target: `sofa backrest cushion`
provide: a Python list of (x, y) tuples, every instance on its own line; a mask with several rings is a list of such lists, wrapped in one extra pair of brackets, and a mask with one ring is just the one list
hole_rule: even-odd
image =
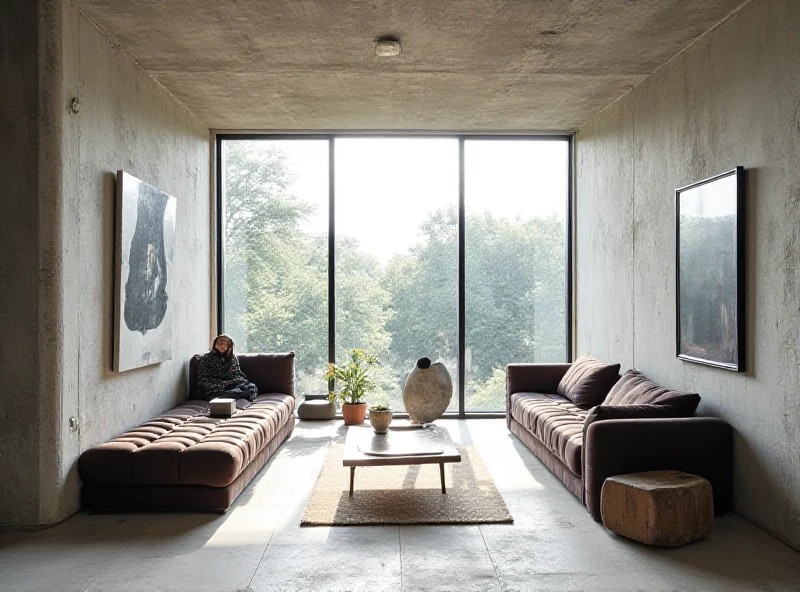
[(660, 386), (636, 370), (631, 369), (615, 384), (604, 401), (602, 405), (637, 405), (646, 404), (667, 405), (674, 408), (678, 416), (691, 416), (697, 408), (701, 397), (695, 393), (683, 393)]
[(590, 355), (585, 355), (575, 360), (559, 383), (557, 390), (558, 394), (568, 399), (577, 406), (587, 408), (601, 404), (619, 377), (620, 364), (605, 364)]
[(646, 404), (631, 404), (618, 406), (610, 405), (599, 405), (592, 408), (588, 413), (584, 423), (584, 434), (589, 425), (596, 421), (600, 421), (614, 419), (642, 419), (682, 417), (679, 410), (666, 405)]
[[(294, 396), (295, 352), (286, 353), (256, 353), (238, 354), (238, 358), (241, 369), (248, 379), (256, 385), (259, 393), (280, 393)], [(201, 355), (196, 355), (191, 358), (189, 368), (189, 399), (195, 399), (197, 391), (197, 371)]]

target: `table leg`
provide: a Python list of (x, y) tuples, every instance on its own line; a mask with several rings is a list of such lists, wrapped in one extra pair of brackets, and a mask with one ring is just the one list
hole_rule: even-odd
[(445, 478), (444, 463), (439, 463), (440, 469), (441, 484), (442, 494), (446, 494), (445, 482)]
[(351, 466), (350, 469), (350, 480), (349, 497), (352, 498), (354, 494), (354, 480), (355, 466)]

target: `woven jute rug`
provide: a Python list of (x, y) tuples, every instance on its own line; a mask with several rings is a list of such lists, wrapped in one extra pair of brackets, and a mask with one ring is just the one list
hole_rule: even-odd
[(310, 501), (301, 521), (302, 526), (402, 524), (444, 524), (511, 523), (513, 519), (478, 453), (470, 446), (456, 445), (462, 456), (461, 463), (445, 463), (446, 494), (441, 493), (439, 464), (399, 466), (357, 467), (355, 475), (354, 498), (349, 498), (349, 467), (342, 466), (343, 444), (334, 444), (330, 448)]

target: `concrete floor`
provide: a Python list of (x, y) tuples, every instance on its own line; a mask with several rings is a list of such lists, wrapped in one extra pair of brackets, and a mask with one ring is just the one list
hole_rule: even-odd
[(354, 590), (648, 590), (800, 590), (800, 554), (733, 514), (717, 519), (713, 534), (706, 540), (677, 549), (664, 550), (645, 547), (614, 535), (592, 520), (587, 511), (529, 451), (506, 431), (504, 420), (440, 421), (450, 429), (455, 440), (476, 445), (515, 519), (514, 525), (330, 527), (300, 528), (299, 522), (331, 440), (346, 433), (340, 421), (317, 423), (300, 422), (292, 435), (226, 514), (165, 513), (92, 515), (83, 512), (54, 528), (36, 532), (0, 533), (0, 591), (179, 590), (201, 591)]

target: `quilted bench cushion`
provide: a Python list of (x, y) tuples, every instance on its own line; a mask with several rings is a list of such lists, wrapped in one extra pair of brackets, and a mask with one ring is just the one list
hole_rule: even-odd
[(286, 394), (258, 395), (254, 403), (238, 400), (239, 411), (231, 418), (208, 417), (208, 404), (203, 401), (189, 401), (108, 442), (85, 451), (80, 457), (79, 472), (85, 484), (101, 486), (124, 485), (200, 485), (224, 487), (230, 484), (266, 446), (294, 412), (295, 398)]
[(514, 393), (510, 399), (510, 410), (512, 417), (535, 436), (575, 474), (580, 477), (582, 473), (581, 453), (583, 442), (583, 428), (588, 411), (580, 408), (561, 395), (536, 393)]

